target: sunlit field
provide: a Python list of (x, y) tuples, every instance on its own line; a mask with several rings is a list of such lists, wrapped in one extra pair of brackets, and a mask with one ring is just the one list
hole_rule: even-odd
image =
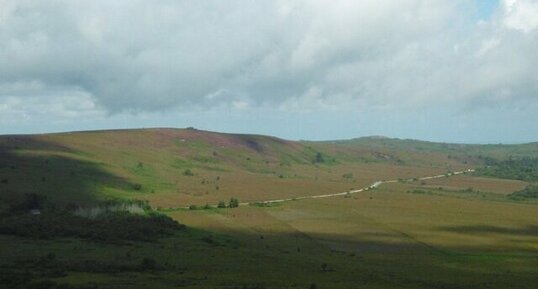
[[(3, 215), (0, 230), (2, 281), (12, 287), (43, 286), (39, 288), (148, 288), (381, 288), (528, 288), (538, 281), (538, 229), (535, 222), (538, 212), (536, 199), (517, 195), (535, 182), (479, 175), (485, 158), (496, 158), (512, 150), (520, 150), (534, 158), (534, 147), (504, 146), (456, 146), (385, 139), (366, 139), (340, 143), (318, 142), (293, 142), (260, 136), (218, 134), (194, 130), (160, 129), (77, 133), (19, 137), (2, 136), (1, 197), (3, 201)], [(389, 181), (375, 188), (326, 198), (304, 198), (368, 188), (376, 181)], [(31, 215), (23, 209), (36, 205), (41, 211), (39, 215)], [(239, 199), (240, 206), (230, 208), (230, 198)], [(272, 204), (263, 202), (278, 199), (289, 200)], [(499, 170), (505, 169), (504, 163), (499, 163)], [(477, 167), (477, 173), (465, 171)], [(460, 170), (466, 174), (451, 175)], [(117, 210), (127, 210), (126, 216)], [(110, 225), (98, 226), (101, 221)]]

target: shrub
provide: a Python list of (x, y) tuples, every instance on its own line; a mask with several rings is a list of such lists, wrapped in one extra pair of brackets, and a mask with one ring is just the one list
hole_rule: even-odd
[(134, 190), (139, 191), (142, 189), (142, 185), (137, 183), (138, 184), (134, 184), (133, 186)]
[(14, 213), (27, 212), (31, 210), (39, 210), (44, 208), (47, 201), (47, 200), (46, 196), (39, 194), (32, 193), (30, 194), (25, 194), (23, 200), (16, 202), (12, 203), (10, 207), (10, 211)]
[(529, 199), (538, 198), (538, 186), (533, 185), (529, 185), (524, 189), (513, 193), (508, 195), (510, 199)]
[(526, 157), (522, 158), (512, 158), (512, 157), (507, 160), (502, 161), (498, 161), (490, 158), (485, 159), (486, 166), (478, 169), (475, 172), (475, 174), (494, 177), (510, 179), (516, 179), (531, 182), (538, 181), (538, 158), (530, 158)]
[(194, 176), (194, 174), (190, 169), (186, 169), (183, 173), (184, 176)]
[(229, 208), (235, 208), (239, 206), (239, 200), (236, 198), (232, 197), (229, 202)]
[(146, 257), (141, 260), (140, 267), (141, 270), (153, 270), (157, 268), (157, 262), (152, 258), (151, 258)]
[(32, 238), (37, 239), (51, 239), (65, 237), (74, 237), (104, 242), (110, 242), (115, 243), (119, 241), (133, 240), (138, 241), (153, 241), (161, 237), (172, 235), (176, 232), (185, 228), (185, 226), (178, 223), (167, 216), (155, 212), (151, 212), (146, 215), (133, 214), (126, 212), (109, 212), (92, 219), (78, 216), (64, 212), (47, 212), (37, 216), (27, 214), (17, 215), (13, 215), (0, 219), (0, 234), (6, 234)]
[(323, 155), (319, 152), (317, 152), (314, 160), (315, 163), (323, 163), (325, 161)]
[(322, 263), (321, 266), (322, 271), (325, 271), (323, 272), (327, 271), (328, 266), (327, 263)]
[(221, 201), (220, 200), (217, 206), (217, 208), (226, 208), (226, 206), (225, 202)]

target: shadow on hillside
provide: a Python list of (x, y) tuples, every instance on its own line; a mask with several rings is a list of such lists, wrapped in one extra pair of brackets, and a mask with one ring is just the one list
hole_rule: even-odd
[(510, 228), (502, 227), (487, 225), (474, 225), (472, 226), (451, 226), (441, 227), (440, 230), (445, 231), (466, 234), (490, 234), (488, 233), (498, 234), (518, 236), (538, 236), (538, 226), (534, 225), (529, 225), (524, 227), (516, 228)]
[[(398, 241), (393, 239), (379, 240), (351, 240), (347, 235), (294, 232), (266, 233), (250, 231), (237, 231), (228, 229), (213, 233), (200, 230), (201, 234), (213, 234), (218, 237), (201, 239), (208, 241), (208, 249), (201, 251), (211, 256), (201, 268), (224, 268), (222, 274), (235, 274), (247, 280), (255, 280), (268, 284), (277, 280), (285, 280), (288, 284), (273, 285), (266, 288), (295, 288), (292, 284), (300, 284), (306, 280), (313, 283), (324, 284), (318, 288), (488, 288), (528, 288), (533, 286), (537, 280), (538, 251), (501, 251), (491, 251), (491, 247), (466, 244), (459, 246), (435, 246), (415, 240), (403, 238)], [(225, 239), (236, 240), (232, 245), (227, 245)], [(201, 273), (210, 275), (213, 273), (209, 270)], [(381, 234), (381, 238), (395, 236)], [(219, 233), (227, 237), (219, 238)], [(308, 288), (303, 285), (296, 288)]]
[[(399, 241), (352, 241), (344, 235), (307, 233), (296, 231), (268, 233), (263, 231), (223, 229), (211, 232), (203, 229), (189, 228), (180, 234), (152, 243), (133, 242), (130, 246), (100, 243), (94, 250), (80, 250), (75, 247), (95, 245), (91, 243), (64, 243), (60, 246), (44, 246), (46, 242), (21, 242), (21, 247), (27, 248), (33, 246), (43, 246), (38, 256), (43, 256), (45, 252), (60, 256), (65, 271), (71, 271), (75, 264), (79, 271), (91, 274), (98, 272), (103, 279), (96, 278), (95, 283), (98, 288), (109, 288), (109, 276), (120, 282), (130, 280), (136, 275), (138, 284), (126, 282), (124, 288), (139, 288), (140, 284), (169, 288), (171, 284), (179, 284), (186, 278), (199, 277), (192, 280), (198, 288), (312, 288), (311, 284), (317, 284), (314, 288), (517, 288), (533, 288), (537, 279), (538, 258), (536, 254), (507, 255), (511, 252), (501, 253), (484, 252), (489, 248), (444, 247), (440, 252), (420, 243), (409, 240)], [(139, 262), (150, 256), (158, 269), (139, 274), (128, 268), (137, 268)], [(102, 271), (95, 271), (95, 266), (77, 261), (92, 258)], [(348, 247), (340, 249), (326, 241), (345, 243)], [(3, 241), (13, 245), (12, 239), (0, 239), (0, 246)], [(382, 235), (379, 237), (392, 237), (392, 235)]]
[(104, 169), (103, 165), (85, 160), (82, 153), (58, 144), (44, 141), (32, 136), (5, 136), (0, 138), (0, 199), (9, 202), (18, 200), (26, 194), (37, 194), (44, 195), (55, 203), (62, 205), (67, 203), (88, 204), (97, 201), (97, 193), (105, 187), (127, 190), (132, 189), (133, 185), (123, 178), (114, 175)]

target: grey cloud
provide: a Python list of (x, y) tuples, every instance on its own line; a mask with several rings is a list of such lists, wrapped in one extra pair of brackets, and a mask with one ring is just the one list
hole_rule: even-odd
[(3, 1), (0, 16), (0, 102), (7, 97), (50, 98), (52, 91), (73, 91), (73, 96), (83, 92), (110, 113), (128, 110), (141, 111), (155, 111), (173, 108), (215, 107), (229, 102), (238, 106), (267, 106), (293, 110), (305, 107), (324, 109), (347, 109), (359, 105), (419, 106), (434, 102), (460, 101), (463, 106), (483, 102), (535, 101), (538, 79), (534, 72), (538, 59), (538, 30), (532, 17), (516, 15), (518, 5), (531, 5), (528, 0), (516, 1), (516, 6), (503, 6), (489, 22), (479, 24), (469, 15), (462, 13), (471, 9), (472, 1), (373, 0), (369, 1), (183, 1)]

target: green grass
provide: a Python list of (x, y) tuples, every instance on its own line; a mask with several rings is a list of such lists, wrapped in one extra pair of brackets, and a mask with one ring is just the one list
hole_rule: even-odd
[[(529, 183), (468, 176), (453, 176), (434, 180), (387, 184), (377, 189), (344, 197), (295, 201), (269, 205), (257, 204), (235, 208), (187, 210), (183, 207), (196, 204), (197, 208), (236, 197), (242, 202), (331, 193), (364, 187), (380, 179), (405, 179), (433, 175), (485, 165), (486, 158), (507, 159), (510, 155), (535, 156), (536, 144), (502, 146), (443, 144), (406, 140), (368, 138), (349, 141), (327, 142), (291, 142), (263, 136), (220, 134), (193, 130), (149, 129), (28, 136), (0, 137), (0, 219), (4, 234), (0, 234), (0, 283), (9, 288), (349, 288), (532, 288), (537, 282), (538, 254), (537, 203), (510, 197), (514, 191), (520, 191)], [(88, 207), (110, 199), (145, 201), (188, 228), (161, 235), (144, 226), (146, 220), (136, 217), (110, 221), (72, 218), (67, 221), (64, 215), (31, 216), (21, 210), (16, 217), (7, 210), (30, 193), (43, 195), (59, 209), (74, 203)], [(17, 232), (22, 229), (41, 228), (41, 232), (57, 232), (51, 236)], [(147, 238), (124, 237), (130, 229)], [(322, 153), (323, 162), (316, 162), (317, 153)], [(106, 236), (121, 236), (108, 243)], [(88, 230), (98, 237), (88, 238)]]

